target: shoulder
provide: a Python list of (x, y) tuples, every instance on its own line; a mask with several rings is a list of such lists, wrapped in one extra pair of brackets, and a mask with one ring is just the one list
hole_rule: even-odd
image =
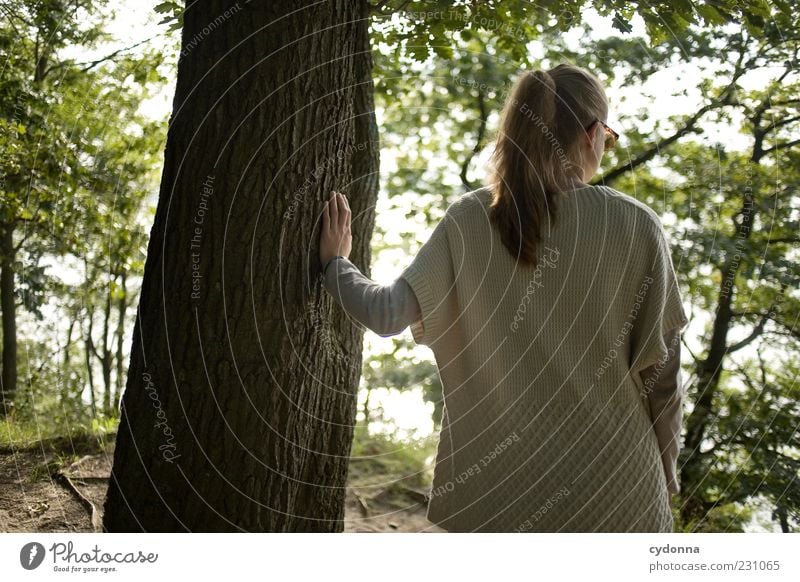
[(648, 205), (627, 194), (605, 185), (598, 185), (594, 188), (598, 193), (617, 207), (622, 212), (616, 213), (620, 220), (629, 221), (634, 221), (641, 226), (642, 231), (648, 232), (654, 235), (663, 236), (663, 226), (660, 217), (657, 212)]
[(453, 220), (461, 220), (476, 216), (485, 219), (489, 204), (491, 203), (492, 195), (488, 187), (482, 187), (458, 196), (449, 206), (446, 213), (446, 218)]

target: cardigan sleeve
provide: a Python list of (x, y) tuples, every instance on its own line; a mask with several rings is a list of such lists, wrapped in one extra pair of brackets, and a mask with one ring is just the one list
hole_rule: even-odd
[(683, 306), (677, 279), (673, 266), (669, 245), (665, 232), (658, 221), (650, 230), (650, 241), (642, 241), (642, 247), (652, 249), (648, 254), (649, 271), (638, 279), (639, 287), (631, 306), (630, 317), (631, 321), (630, 344), (630, 368), (632, 376), (640, 391), (645, 391), (640, 375), (641, 371), (668, 357), (668, 347), (664, 339), (673, 330), (681, 331), (688, 322)]
[(453, 261), (447, 235), (446, 223), (450, 218), (449, 212), (437, 225), (428, 240), (424, 243), (411, 263), (399, 276), (408, 282), (417, 297), (421, 311), (421, 319), (411, 325), (412, 336), (416, 344), (431, 346), (449, 329), (457, 315), (457, 309), (454, 305), (455, 293), (455, 279)]
[(349, 314), (362, 324), (382, 337), (388, 337), (399, 333), (421, 317), (419, 305), (413, 291), (401, 277), (389, 285), (381, 285), (369, 279), (352, 262), (344, 257), (333, 261), (325, 271), (324, 284), (327, 290), (345, 310)]
[(646, 392), (647, 406), (659, 447), (669, 493), (678, 493), (680, 489), (677, 477), (677, 461), (681, 446), (680, 436), (682, 423), (684, 390), (683, 391), (680, 364), (680, 331), (674, 327), (664, 338), (668, 348), (668, 354), (666, 359), (642, 371), (641, 376)]

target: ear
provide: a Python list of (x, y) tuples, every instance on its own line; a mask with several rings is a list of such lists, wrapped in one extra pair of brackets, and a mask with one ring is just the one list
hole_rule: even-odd
[(594, 144), (597, 134), (597, 129), (598, 123), (594, 122), (587, 131), (584, 132), (584, 137), (589, 148), (594, 150)]

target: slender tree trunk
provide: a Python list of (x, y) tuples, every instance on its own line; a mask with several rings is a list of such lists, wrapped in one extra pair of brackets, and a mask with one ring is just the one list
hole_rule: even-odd
[(88, 325), (88, 329), (84, 337), (85, 350), (84, 348), (87, 379), (87, 383), (90, 391), (90, 402), (93, 419), (97, 416), (97, 407), (96, 392), (94, 382), (92, 359), (92, 355), (95, 351), (94, 343), (92, 338), (93, 330), (93, 312), (87, 308)]
[(371, 390), (368, 386), (366, 389), (367, 393), (363, 406), (362, 410), (364, 415), (364, 424), (367, 430), (366, 434), (368, 434), (369, 429), (370, 417), (370, 404)]
[(116, 343), (116, 355), (115, 359), (116, 367), (115, 390), (113, 400), (113, 413), (115, 417), (119, 408), (119, 403), (123, 389), (124, 359), (124, 335), (126, 319), (127, 305), (127, 277), (125, 272), (122, 272), (120, 279), (121, 294), (117, 304), (117, 312)]
[(111, 413), (112, 392), (112, 386), (111, 379), (113, 362), (112, 361), (113, 355), (109, 340), (112, 311), (112, 288), (110, 283), (106, 293), (103, 315), (102, 356), (100, 359), (104, 386), (103, 387), (103, 412), (105, 416)]
[(2, 237), (0, 253), (2, 253), (2, 262), (0, 266), (0, 308), (2, 312), (3, 345), (2, 364), (2, 386), (0, 386), (0, 417), (12, 412), (17, 385), (17, 335), (15, 289), (15, 276), (14, 265), (16, 257), (16, 251), (13, 238), (14, 230), (13, 225), (6, 224), (1, 233)]
[(74, 328), (76, 321), (74, 317), (70, 322), (68, 327), (66, 340), (63, 352), (62, 375), (66, 376), (69, 374), (70, 358), (70, 352), (72, 344), (72, 336)]
[[(232, 3), (212, 0), (195, 4), (184, 15), (183, 44), (157, 211), (149, 244), (104, 520), (106, 531), (342, 531), (348, 457), (351, 449), (363, 336), (323, 290), (318, 257), (318, 216), (332, 188), (350, 192), (354, 235), (353, 260), (367, 271), (377, 189), (377, 130), (374, 119), (366, 1)], [(215, 18), (219, 22), (210, 34), (202, 33)]]
[(67, 309), (67, 315), (70, 319), (69, 326), (67, 332), (65, 345), (63, 351), (63, 357), (61, 369), (61, 376), (63, 379), (63, 388), (61, 396), (62, 400), (67, 402), (74, 403), (77, 407), (82, 408), (82, 404), (79, 392), (77, 400), (71, 389), (74, 388), (71, 381), (72, 379), (70, 368), (70, 352), (73, 340), (72, 338), (76, 320), (71, 314), (69, 309)]

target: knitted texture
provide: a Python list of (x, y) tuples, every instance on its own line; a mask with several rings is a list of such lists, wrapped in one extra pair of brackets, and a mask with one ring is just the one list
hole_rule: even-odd
[(401, 277), (412, 286), (424, 318), (410, 327), (415, 343), (431, 347), (443, 383), (444, 411), (427, 519), (450, 531), (668, 532), (674, 529), (664, 472), (639, 371), (666, 357), (665, 332), (687, 324), (666, 237), (657, 214), (645, 204), (606, 186), (590, 186), (560, 195), (557, 225), (544, 224), (537, 268), (520, 266), (501, 242), (500, 235), (489, 219), (490, 192), (483, 188), (457, 198)]

